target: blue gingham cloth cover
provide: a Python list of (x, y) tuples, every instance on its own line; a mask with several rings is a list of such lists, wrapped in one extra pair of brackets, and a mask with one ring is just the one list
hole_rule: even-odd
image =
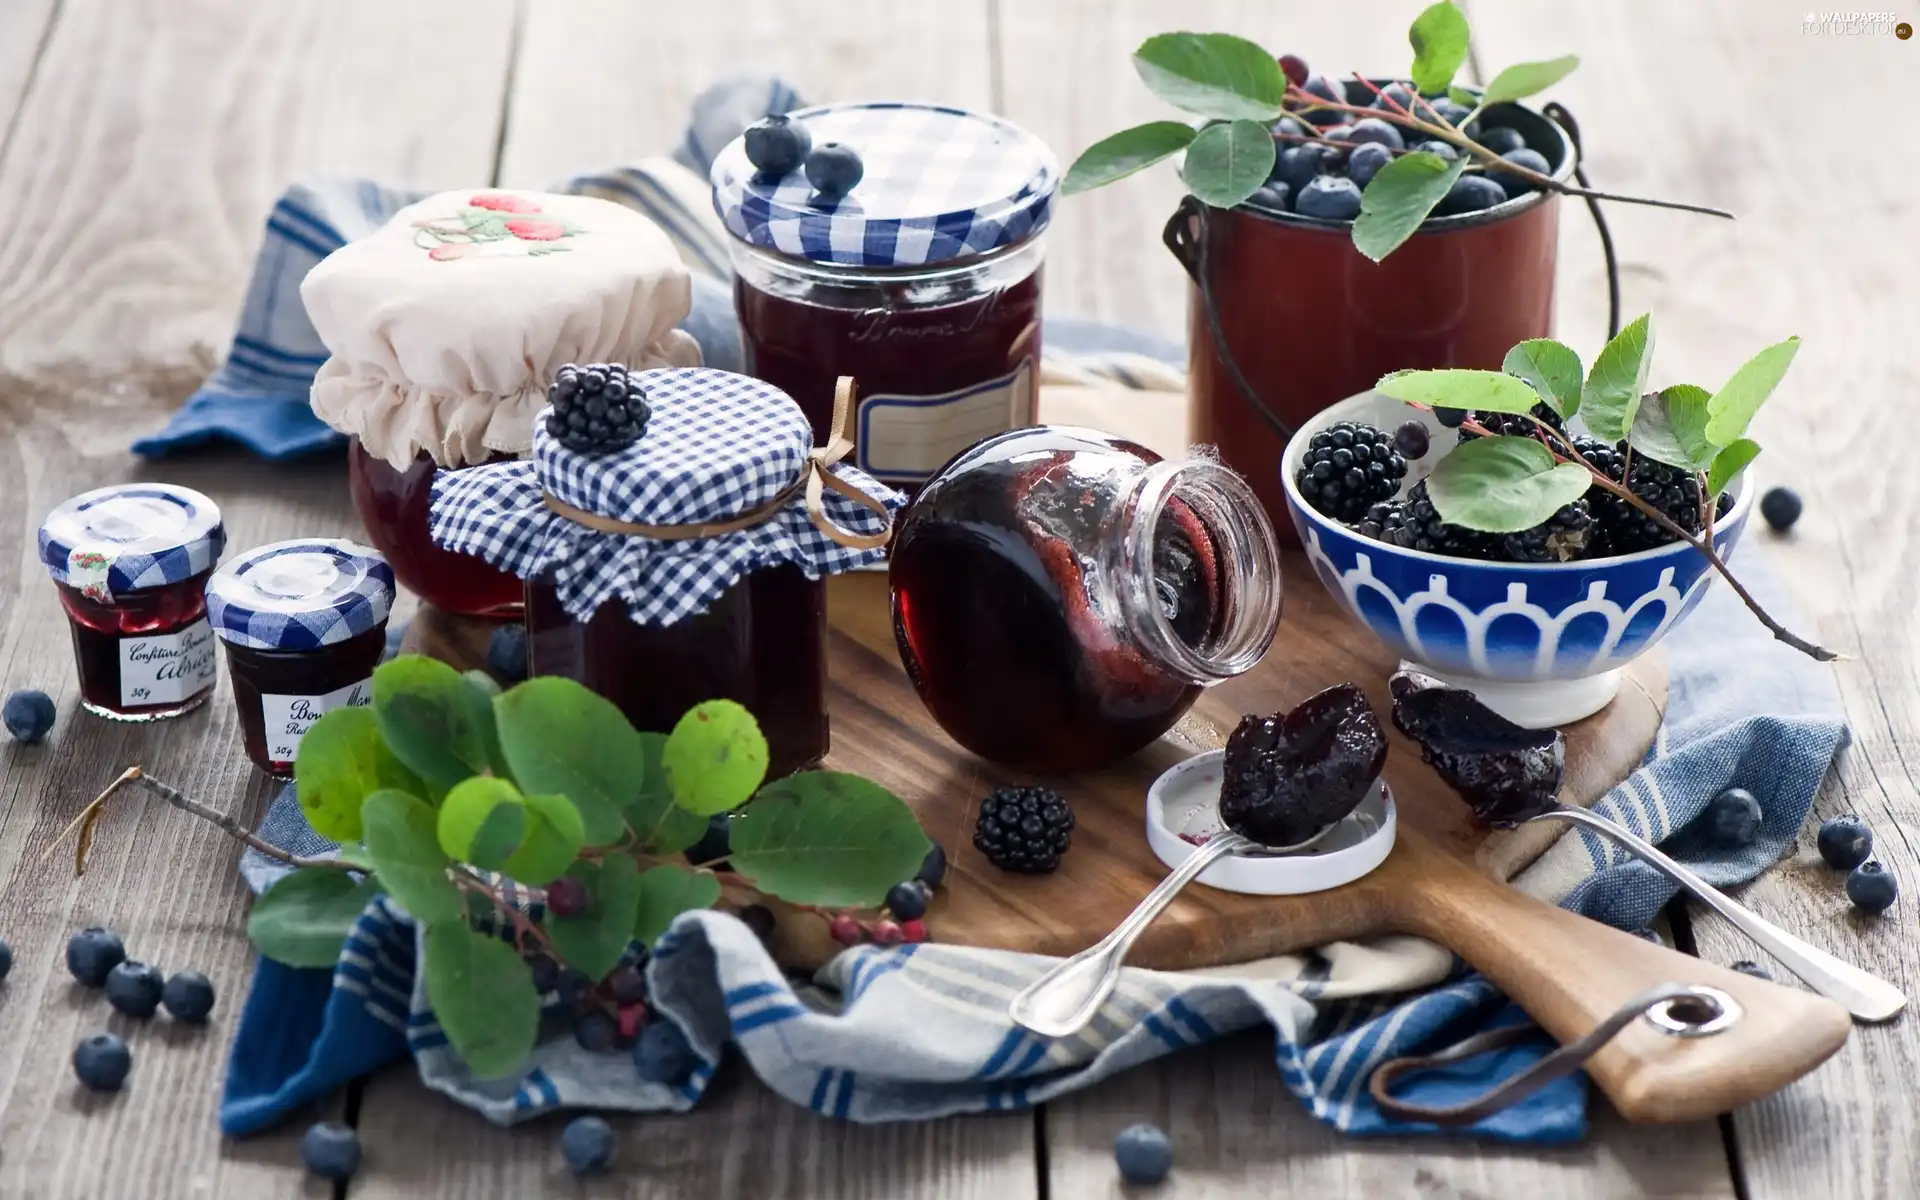
[(868, 103), (814, 107), (791, 113), (791, 120), (805, 127), (815, 147), (834, 141), (857, 151), (864, 169), (858, 184), (845, 196), (822, 196), (799, 168), (774, 179), (754, 169), (741, 142), (726, 146), (712, 163), (713, 203), (727, 229), (748, 244), (825, 263), (889, 268), (938, 264), (1015, 245), (1043, 231), (1049, 220), (1060, 169), (1053, 154), (1041, 140), (1002, 119), (955, 108), (920, 104)]
[[(709, 608), (735, 582), (754, 570), (791, 563), (812, 579), (884, 561), (883, 549), (858, 550), (836, 543), (814, 525), (799, 494), (766, 521), (715, 537), (669, 540), (597, 532), (550, 509), (542, 493), (583, 511), (624, 522), (671, 527), (725, 521), (772, 503), (804, 478), (814, 439), (807, 418), (784, 392), (757, 379), (707, 368), (649, 370), (632, 376), (652, 410), (643, 435), (633, 446), (600, 455), (569, 451), (547, 432), (544, 409), (536, 424), (532, 459), (440, 473), (433, 484), (429, 532), (438, 546), (476, 556), (522, 579), (551, 578), (564, 609), (583, 623), (606, 601), (621, 598), (635, 623), (662, 627)], [(827, 518), (854, 533), (877, 534), (885, 529), (880, 515), (829, 489), (822, 500)], [(847, 464), (834, 466), (836, 476), (897, 512), (904, 497)]]
[(309, 538), (268, 544), (223, 565), (209, 578), (206, 590), (207, 617), (218, 636), (230, 643), (261, 650), (303, 651), (333, 645), (368, 632), (389, 619), (397, 586), (390, 565), (376, 550), (346, 540)]
[(38, 555), (54, 580), (96, 594), (103, 588), (108, 595), (182, 582), (212, 568), (224, 550), (226, 535), (221, 510), (210, 498), (192, 489), (165, 483), (114, 484), (67, 499), (49, 513), (38, 529)]

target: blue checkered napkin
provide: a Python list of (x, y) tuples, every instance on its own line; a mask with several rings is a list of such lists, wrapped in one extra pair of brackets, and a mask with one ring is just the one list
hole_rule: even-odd
[(219, 507), (203, 493), (177, 485), (142, 483), (105, 486), (71, 498), (56, 507), (45, 519), (37, 534), (40, 558), (56, 581), (84, 588), (102, 583), (113, 594), (181, 582), (212, 568), (225, 547), (225, 531)]
[[(885, 551), (851, 549), (831, 540), (812, 523), (799, 495), (768, 521), (716, 537), (676, 540), (596, 532), (550, 510), (541, 493), (596, 515), (639, 525), (684, 525), (723, 521), (768, 504), (802, 478), (813, 443), (807, 419), (781, 390), (748, 377), (707, 369), (643, 371), (634, 376), (653, 412), (637, 444), (609, 455), (582, 455), (566, 449), (546, 433), (544, 412), (537, 420), (532, 460), (439, 473), (433, 486), (430, 527), (436, 545), (476, 556), (525, 580), (551, 576), (565, 610), (585, 622), (601, 604), (619, 597), (639, 625), (668, 625), (705, 610), (739, 579), (754, 571), (790, 562), (812, 579), (880, 562)], [(879, 533), (883, 527), (878, 515), (829, 490), (824, 500), (827, 517), (855, 533)], [(834, 473), (897, 512), (904, 498), (851, 466), (839, 465)]]
[(389, 618), (396, 586), (390, 566), (376, 550), (345, 540), (299, 539), (261, 546), (221, 567), (207, 582), (207, 615), (216, 633), (227, 642), (259, 650), (309, 650), (342, 642), (376, 628)]
[(944, 262), (1015, 245), (1042, 231), (1048, 223), (1060, 169), (1052, 153), (1038, 138), (999, 118), (948, 107), (877, 103), (809, 108), (790, 115), (805, 126), (814, 146), (837, 141), (859, 153), (865, 171), (850, 195), (833, 201), (814, 193), (801, 170), (773, 180), (760, 176), (746, 158), (743, 139), (730, 143), (713, 162), (714, 204), (728, 230), (751, 245), (821, 262), (877, 267), (919, 266)]

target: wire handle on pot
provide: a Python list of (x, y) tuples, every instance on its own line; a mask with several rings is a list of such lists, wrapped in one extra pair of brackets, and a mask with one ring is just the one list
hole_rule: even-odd
[[(1602, 250), (1609, 296), (1607, 335), (1609, 341), (1618, 334), (1620, 328), (1621, 298), (1618, 267), (1615, 250), (1609, 227), (1602, 213), (1597, 199), (1590, 195), (1583, 198), (1598, 232)], [(1574, 148), (1575, 162), (1573, 175), (1583, 189), (1591, 189), (1584, 168), (1584, 154), (1577, 123), (1570, 111), (1557, 102), (1550, 102), (1543, 107), (1543, 113), (1562, 128)]]

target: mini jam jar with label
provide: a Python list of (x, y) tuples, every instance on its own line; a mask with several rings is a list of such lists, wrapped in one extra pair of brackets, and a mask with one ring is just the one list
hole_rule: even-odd
[(254, 763), (273, 776), (291, 777), (302, 736), (331, 709), (371, 704), (371, 676), (385, 649), (387, 624), (395, 593), (394, 575), (385, 559), (372, 549), (345, 540), (299, 539), (259, 547), (221, 567), (206, 584), (206, 613), (225, 648), (246, 751)]
[(860, 381), (854, 465), (884, 482), (912, 490), (958, 452), (991, 435), (1032, 424), (1041, 346), (1041, 269), (1044, 238), (1059, 177), (1058, 163), (1044, 142), (999, 118), (952, 108), (912, 104), (861, 104), (810, 108), (790, 115), (806, 128), (814, 146), (839, 141), (860, 155), (864, 174), (847, 196), (833, 198), (813, 190), (800, 170), (773, 179), (754, 170), (739, 139), (724, 149), (711, 168), (716, 208), (728, 229), (746, 370), (793, 396), (824, 443), (838, 377)]
[(214, 639), (205, 613), (204, 585), (226, 544), (221, 512), (208, 496), (171, 484), (139, 483), (106, 486), (71, 498), (48, 514), (38, 533), (39, 554), (56, 585), (71, 627), (82, 706), (89, 712), (116, 720), (147, 721), (178, 716), (205, 703), (216, 681)]

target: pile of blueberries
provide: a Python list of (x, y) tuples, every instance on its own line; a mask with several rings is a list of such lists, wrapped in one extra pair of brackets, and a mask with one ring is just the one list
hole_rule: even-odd
[[(190, 1025), (205, 1024), (215, 1003), (215, 988), (205, 973), (189, 970), (166, 977), (157, 967), (127, 957), (123, 941), (116, 933), (95, 925), (72, 935), (66, 950), (66, 962), (71, 975), (85, 988), (104, 989), (111, 1006), (124, 1015), (140, 1019), (151, 1018), (162, 1005), (177, 1020)], [(93, 1091), (116, 1091), (124, 1084), (132, 1068), (132, 1054), (124, 1038), (110, 1032), (99, 1032), (82, 1039), (72, 1057), (73, 1068), (82, 1085)], [(0, 978), (4, 978), (12, 963), (11, 949), (0, 941)]]
[(810, 185), (822, 198), (837, 198), (850, 193), (863, 177), (865, 167), (856, 151), (842, 143), (828, 142), (815, 146), (805, 125), (782, 114), (765, 117), (749, 126), (744, 133), (744, 150), (749, 162), (767, 180), (778, 180), (798, 169), (802, 169)]
[[(1349, 113), (1291, 103), (1297, 114), (1283, 117), (1270, 126), (1276, 142), (1277, 160), (1267, 184), (1253, 193), (1249, 203), (1269, 210), (1328, 220), (1351, 221), (1360, 215), (1364, 191), (1381, 169), (1399, 153), (1426, 150), (1452, 163), (1462, 151), (1442, 140), (1409, 141), (1420, 133), (1383, 116), (1355, 117)], [(1511, 165), (1548, 176), (1552, 167), (1541, 152), (1528, 146), (1518, 129), (1478, 121), (1465, 125), (1471, 110), (1448, 97), (1423, 97), (1407, 82), (1392, 82), (1381, 89), (1369, 107), (1384, 114), (1404, 112), (1431, 123), (1440, 118)], [(1534, 181), (1516, 171), (1467, 169), (1433, 211), (1437, 217), (1481, 211), (1536, 190)], [(1349, 102), (1342, 85), (1310, 70), (1300, 57), (1286, 54), (1279, 60), (1290, 82), (1310, 95), (1332, 103)]]

